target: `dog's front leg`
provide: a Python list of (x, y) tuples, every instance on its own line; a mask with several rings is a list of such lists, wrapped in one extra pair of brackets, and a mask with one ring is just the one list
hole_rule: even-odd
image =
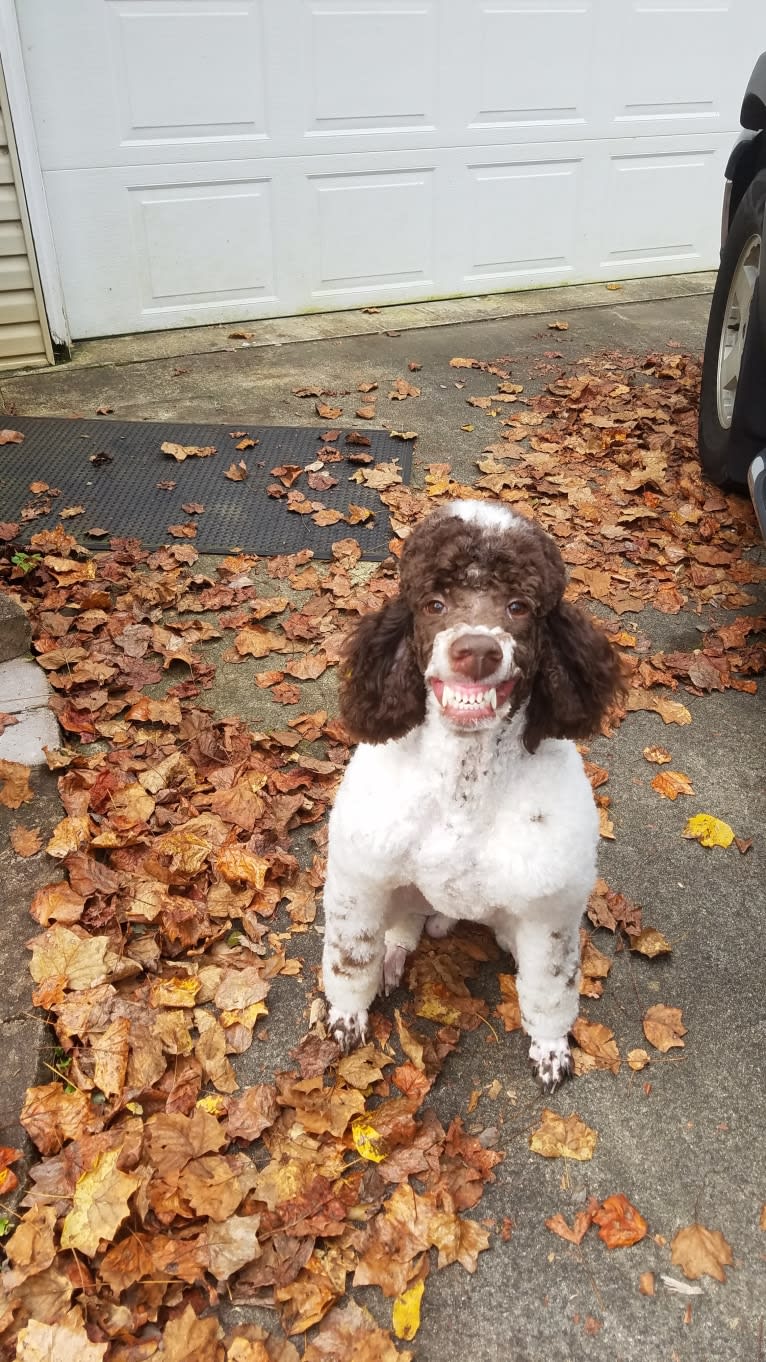
[(568, 1035), (578, 1013), (579, 935), (579, 919), (572, 922), (550, 922), (522, 919), (515, 923), (514, 941), (517, 964), (517, 988), (523, 1025), (530, 1039), (529, 1057), (544, 1091), (551, 1092), (571, 1073), (571, 1057)]
[(333, 866), (331, 858), (324, 891), (325, 933), (323, 956), (323, 982), (329, 1009), (328, 1025), (331, 1033), (345, 1053), (366, 1040), (368, 1029), (368, 1010), (380, 987), (385, 946), (386, 920), (390, 891), (354, 872), (340, 871)]

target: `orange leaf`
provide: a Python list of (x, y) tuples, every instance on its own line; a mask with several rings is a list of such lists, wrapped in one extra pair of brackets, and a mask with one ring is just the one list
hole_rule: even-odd
[(563, 1239), (576, 1245), (580, 1244), (592, 1222), (592, 1215), (588, 1210), (576, 1212), (572, 1227), (569, 1226), (563, 1216), (559, 1212), (545, 1221), (545, 1226), (551, 1231)]
[(647, 1232), (647, 1222), (623, 1194), (614, 1194), (607, 1198), (593, 1214), (593, 1220), (599, 1227), (599, 1236), (609, 1248), (630, 1246), (642, 1240)]
[(693, 795), (694, 791), (688, 777), (683, 773), (669, 770), (659, 772), (653, 779), (651, 783), (653, 789), (657, 791), (661, 797), (674, 801), (679, 794), (688, 795)]

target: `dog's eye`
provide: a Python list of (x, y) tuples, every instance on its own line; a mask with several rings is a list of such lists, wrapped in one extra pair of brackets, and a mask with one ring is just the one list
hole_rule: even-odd
[(519, 600), (511, 600), (506, 607), (508, 615), (514, 618), (521, 618), (527, 616), (530, 612), (530, 607), (525, 601)]
[(441, 614), (446, 608), (445, 603), (440, 597), (435, 597), (428, 600), (424, 603), (424, 609), (427, 614), (436, 615)]

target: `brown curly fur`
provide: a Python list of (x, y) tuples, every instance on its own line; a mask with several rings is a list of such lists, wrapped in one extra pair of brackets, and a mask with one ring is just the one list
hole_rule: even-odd
[[(544, 738), (585, 738), (593, 732), (623, 685), (623, 666), (617, 652), (586, 613), (562, 601), (566, 572), (557, 545), (532, 521), (517, 521), (511, 529), (494, 531), (438, 510), (418, 526), (403, 548), (400, 570), (400, 595), (377, 612), (363, 618), (346, 644), (340, 696), (341, 716), (353, 738), (374, 744), (403, 736), (426, 718), (426, 689), (423, 677), (435, 634), (446, 625), (443, 617), (424, 614), (423, 603), (438, 592), (483, 608), (485, 623), (496, 623), (515, 635), (515, 658), (522, 672), (511, 713), (528, 700), (524, 745), (533, 753)], [(517, 625), (504, 614), (506, 601), (519, 597), (531, 606), (528, 618)]]

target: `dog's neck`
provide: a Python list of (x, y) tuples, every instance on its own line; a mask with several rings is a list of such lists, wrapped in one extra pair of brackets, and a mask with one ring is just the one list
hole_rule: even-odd
[(522, 739), (526, 718), (526, 703), (509, 719), (502, 719), (488, 728), (462, 731), (446, 722), (439, 712), (435, 698), (429, 697), (425, 721), (402, 741), (408, 745), (412, 759), (432, 773), (436, 784), (448, 794), (463, 803), (476, 801), (480, 787), (491, 787), (515, 758), (522, 759), (526, 754)]

